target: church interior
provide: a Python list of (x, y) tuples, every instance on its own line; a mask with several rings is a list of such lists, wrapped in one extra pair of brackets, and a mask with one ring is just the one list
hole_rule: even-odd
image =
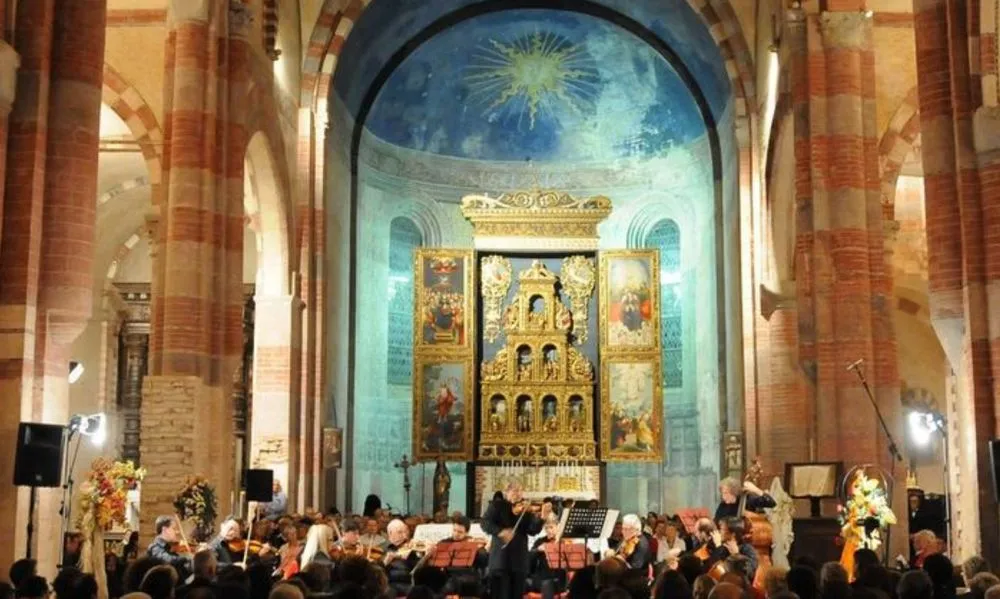
[[(205, 541), (232, 515), (252, 521), (281, 494), (284, 514), (348, 519), (361, 515), (392, 537), (367, 503), (404, 520), (442, 525), (457, 512), (477, 522), (512, 487), (527, 503), (610, 508), (626, 530), (632, 514), (697, 537), (698, 518), (711, 517), (734, 479), (742, 517), (748, 495), (775, 499), (749, 520), (762, 566), (848, 559), (846, 546), (875, 549), (885, 565), (921, 552), (926, 530), (956, 566), (980, 555), (1000, 567), (1000, 121), (996, 2), (967, 0), (5, 0), (0, 6), (0, 402), (0, 581), (14, 561), (30, 556), (49, 581), (67, 564), (66, 538), (120, 552), (134, 531), (143, 548), (161, 534), (161, 517), (176, 518), (185, 536)], [(206, 490), (212, 498), (187, 508), (181, 495)], [(880, 501), (876, 518), (845, 516)]]

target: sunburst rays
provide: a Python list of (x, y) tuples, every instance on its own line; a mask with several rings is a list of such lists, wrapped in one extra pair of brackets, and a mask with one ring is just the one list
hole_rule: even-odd
[(508, 41), (491, 40), (488, 44), (478, 47), (470, 62), (464, 79), (470, 89), (469, 101), (485, 105), (484, 113), (499, 110), (518, 116), (518, 125), (526, 115), (529, 120), (529, 128), (534, 129), (539, 113), (555, 117), (559, 106), (578, 114), (598, 96), (600, 84), (600, 76), (595, 61), (581, 44), (575, 44), (559, 34), (536, 32)]

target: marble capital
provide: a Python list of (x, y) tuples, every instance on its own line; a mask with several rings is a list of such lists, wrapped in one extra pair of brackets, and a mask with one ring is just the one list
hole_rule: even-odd
[(0, 118), (5, 118), (9, 113), (14, 103), (16, 88), (17, 72), (20, 65), (20, 57), (13, 47), (0, 39)]
[(872, 24), (872, 17), (868, 12), (825, 11), (819, 17), (822, 37), (825, 47), (860, 49), (865, 48)]

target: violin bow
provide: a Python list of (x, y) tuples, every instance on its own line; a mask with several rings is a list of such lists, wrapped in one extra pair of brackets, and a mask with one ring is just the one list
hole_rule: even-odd
[(178, 526), (178, 529), (180, 532), (183, 544), (187, 547), (189, 551), (192, 551), (191, 545), (188, 541), (184, 532), (183, 526), (179, 517), (175, 512), (174, 517), (176, 522)]
[[(248, 526), (247, 536), (242, 563), (246, 568), (249, 553), (250, 541), (252, 540), (253, 532), (253, 527), (255, 520), (255, 510), (250, 510), (250, 518)], [(254, 502), (254, 507), (256, 507), (256, 502)]]

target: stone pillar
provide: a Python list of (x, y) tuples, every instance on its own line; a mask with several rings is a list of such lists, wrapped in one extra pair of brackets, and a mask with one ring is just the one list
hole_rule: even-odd
[[(885, 256), (878, 170), (874, 59), (871, 16), (851, 1), (828, 4), (833, 9), (816, 15), (791, 10), (788, 28), (792, 59), (790, 67), (795, 128), (797, 233), (796, 286), (798, 357), (806, 376), (808, 400), (797, 410), (808, 418), (809, 459), (843, 460), (848, 467), (873, 463), (899, 481), (906, 480), (902, 464), (892, 459), (874, 410), (855, 372), (845, 368), (858, 359), (896, 442), (903, 441), (894, 331), (891, 316), (891, 277)], [(905, 550), (905, 524), (894, 527), (892, 554)], [(905, 513), (905, 494), (897, 489), (892, 501), (897, 512)], [(779, 320), (775, 332), (789, 341), (787, 322)], [(779, 370), (771, 374), (794, 385), (794, 379)], [(793, 453), (802, 455), (801, 443)]]
[[(915, 25), (923, 160), (928, 247), (931, 320), (956, 376), (954, 393), (949, 393), (949, 413), (953, 413), (962, 435), (950, 458), (961, 471), (961, 495), (953, 488), (954, 529), (962, 532), (953, 539), (957, 551), (952, 556), (960, 561), (977, 552), (994, 561), (1000, 558), (998, 507), (993, 495), (987, 441), (997, 435), (996, 397), (1000, 391), (1000, 352), (995, 341), (1000, 319), (997, 308), (989, 308), (991, 282), (1000, 277), (1000, 262), (984, 233), (1000, 226), (996, 208), (998, 193), (996, 152), (988, 140), (997, 134), (987, 121), (977, 122), (974, 136), (972, 122), (982, 89), (969, 67), (969, 44), (978, 33), (969, 31), (968, 5), (940, 0), (923, 0), (915, 5)], [(980, 111), (977, 121), (989, 113)]]
[(148, 472), (143, 490), (141, 532), (148, 539), (156, 515), (172, 513), (171, 498), (185, 474), (197, 473), (207, 477), (216, 488), (221, 513), (233, 509), (235, 490), (231, 394), (233, 375), (240, 363), (242, 346), (243, 167), (246, 147), (246, 119), (250, 53), (246, 35), (250, 20), (249, 7), (240, 2), (170, 0), (167, 17), (172, 26), (166, 41), (164, 177), (164, 201), (154, 277), (159, 286), (153, 298), (153, 370), (144, 382), (142, 413), (142, 452)]
[[(13, 47), (6, 41), (0, 39), (0, 180), (5, 179), (6, 172), (7, 138), (9, 130), (8, 123), (8, 118), (14, 103), (17, 79), (17, 73), (20, 62), (20, 57)], [(4, 188), (0, 185), (0, 221), (2, 223), (4, 198)], [(0, 227), (0, 239), (2, 239), (2, 227)]]
[(324, 207), (326, 127), (326, 115), (315, 113), (313, 107), (302, 107), (299, 112), (299, 136), (297, 190), (299, 201), (296, 238), (298, 243), (300, 296), (304, 306), (301, 322), (301, 402), (300, 413), (312, 413), (311, 426), (303, 427), (302, 434), (312, 437), (312, 450), (303, 447), (300, 478), (305, 483), (300, 492), (301, 507), (313, 506), (324, 507), (335, 501), (334, 493), (324, 483), (325, 473), (322, 469), (322, 427), (331, 423), (326, 422), (327, 384), (327, 316), (325, 312), (327, 297), (327, 285), (324, 252), (326, 247), (327, 226)]
[(267, 325), (254, 327), (252, 414), (250, 430), (250, 467), (274, 470), (276, 480), (280, 481), (289, 496), (290, 506), (300, 505), (305, 489), (311, 490), (301, 476), (300, 456), (313, 450), (312, 437), (304, 432), (310, 430), (315, 414), (311, 412), (301, 413), (299, 367), (302, 353), (300, 343), (302, 305), (298, 294), (281, 297), (259, 296), (255, 299), (256, 312), (267, 315)]

